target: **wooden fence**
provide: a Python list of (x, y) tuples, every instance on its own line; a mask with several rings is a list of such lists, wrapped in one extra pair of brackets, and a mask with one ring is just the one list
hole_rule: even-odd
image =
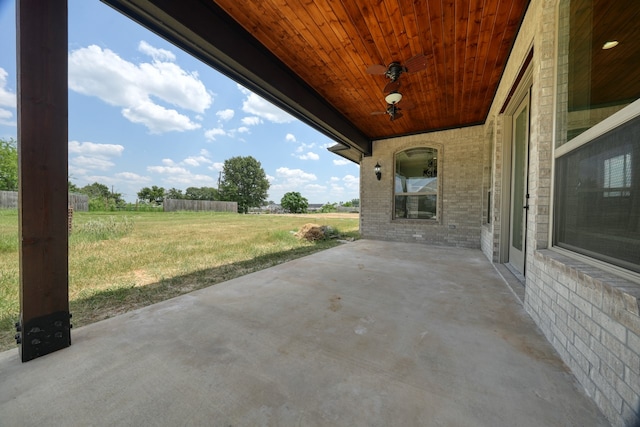
[(80, 194), (76, 194), (70, 193), (68, 197), (68, 202), (70, 207), (75, 211), (82, 211), (86, 212), (89, 211), (89, 200), (88, 196)]
[[(5, 209), (18, 209), (18, 192), (12, 191), (0, 191), (0, 208)], [(68, 198), (69, 202), (69, 206), (75, 211), (88, 211), (88, 196), (84, 195), (76, 194), (69, 194)]]
[(165, 199), (163, 203), (164, 209), (165, 212), (184, 211), (203, 211), (226, 212), (232, 212), (237, 213), (237, 202), (212, 201), (202, 200), (171, 199), (170, 199)]
[(7, 209), (17, 209), (18, 205), (18, 192), (12, 191), (0, 191), (0, 208)]

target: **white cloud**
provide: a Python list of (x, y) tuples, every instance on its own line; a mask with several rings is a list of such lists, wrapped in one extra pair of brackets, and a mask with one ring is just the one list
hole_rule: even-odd
[(351, 163), (353, 163), (352, 162), (346, 159), (334, 159), (333, 162), (334, 165), (339, 166), (347, 165)]
[(296, 142), (296, 138), (293, 134), (289, 133), (287, 133), (285, 137), (285, 140), (289, 142)]
[(226, 110), (221, 110), (216, 112), (216, 115), (222, 120), (227, 121), (231, 120), (234, 116), (235, 112), (231, 109), (224, 109)]
[(344, 187), (341, 186), (336, 184), (332, 184), (331, 187), (331, 194), (335, 197), (341, 198), (344, 193)]
[(160, 133), (170, 131), (181, 131), (197, 129), (200, 125), (175, 109), (160, 105), (154, 101), (159, 100), (176, 107), (202, 114), (213, 102), (212, 97), (198, 77), (197, 73), (185, 71), (174, 63), (161, 61), (176, 59), (171, 52), (155, 48), (145, 43), (141, 43), (138, 49), (154, 57), (153, 62), (136, 64), (124, 60), (111, 50), (92, 45), (72, 51), (69, 55), (69, 88), (79, 93), (90, 96), (96, 96), (108, 104), (122, 108), (122, 115), (132, 122), (144, 124), (153, 133)]
[(91, 171), (96, 170), (105, 171), (110, 169), (116, 164), (110, 159), (113, 157), (119, 157), (125, 149), (122, 145), (112, 144), (103, 144), (88, 142), (68, 141), (68, 151), (70, 155), (69, 162), (70, 168), (76, 175), (85, 175)]
[(11, 126), (16, 126), (17, 122), (13, 119), (13, 113), (8, 110), (7, 110), (0, 108), (0, 125)]
[(241, 119), (242, 124), (246, 125), (247, 126), (254, 126), (262, 123), (262, 121), (260, 117), (254, 116), (249, 116)]
[(69, 160), (73, 167), (77, 168), (93, 170), (99, 170), (104, 171), (108, 170), (114, 166), (115, 164), (110, 160), (98, 157), (78, 156)]
[(214, 162), (209, 168), (209, 169), (217, 171), (222, 171), (224, 166), (224, 163), (220, 162)]
[(177, 187), (175, 188), (190, 186), (194, 186), (198, 187), (203, 186), (211, 186), (217, 183), (217, 180), (211, 176), (202, 174), (195, 174), (188, 170), (182, 167), (150, 166), (146, 169), (152, 173), (157, 174), (162, 176), (161, 179), (164, 184), (170, 187)]
[(152, 102), (145, 101), (136, 106), (129, 108), (124, 108), (122, 111), (123, 116), (134, 123), (140, 123), (144, 125), (149, 129), (151, 133), (162, 133), (172, 131), (181, 131), (199, 129), (201, 125), (193, 122), (186, 116), (173, 109), (167, 109)]
[(356, 194), (359, 188), (359, 178), (352, 175), (347, 175), (342, 178), (333, 177), (330, 179), (331, 183), (331, 192), (334, 196), (338, 197), (342, 197), (346, 191), (353, 194)]
[(162, 174), (173, 174), (188, 173), (190, 172), (186, 169), (182, 167), (178, 166), (148, 166), (147, 169), (150, 172)]
[(95, 182), (101, 183), (113, 188), (115, 192), (121, 193), (125, 199), (131, 202), (135, 201), (137, 192), (143, 187), (148, 185), (153, 182), (151, 178), (147, 176), (143, 176), (133, 172), (121, 172), (110, 175), (104, 175), (90, 174), (89, 171), (77, 168), (69, 168), (72, 173), (71, 178), (77, 185), (81, 186)]
[(192, 158), (187, 158), (182, 162), (185, 164), (196, 167), (200, 165), (200, 164), (196, 159)]
[(281, 181), (290, 185), (295, 186), (305, 184), (312, 181), (316, 181), (317, 179), (316, 175), (302, 171), (301, 169), (290, 169), (285, 167), (281, 167), (276, 170), (276, 178)]
[(275, 176), (268, 178), (271, 184), (269, 191), (269, 198), (273, 200), (279, 200), (286, 192), (295, 191), (299, 192), (312, 203), (316, 203), (337, 202), (343, 200), (349, 200), (358, 197), (359, 179), (353, 175), (346, 175), (343, 177), (331, 177), (325, 182), (318, 182), (318, 178), (313, 174), (300, 169), (292, 169), (285, 167), (281, 167), (276, 170)]
[[(17, 101), (16, 94), (10, 92), (6, 89), (8, 72), (2, 68), (0, 68), (0, 106), (7, 107), (15, 109), (17, 106)], [(0, 125), (13, 126), (17, 125), (12, 112), (3, 108), (0, 108)]]
[(346, 175), (342, 180), (347, 188), (351, 190), (354, 190), (359, 188), (359, 178), (352, 175)]
[(358, 197), (359, 187), (359, 178), (353, 175), (348, 174), (341, 178), (333, 176), (329, 180), (330, 187), (328, 191), (332, 201), (336, 201), (347, 200)]
[(315, 153), (311, 152), (306, 152), (308, 153), (297, 156), (300, 160), (319, 160), (319, 155)]
[(90, 175), (83, 178), (86, 183), (87, 181), (87, 184), (96, 182), (110, 186), (116, 183), (116, 179), (112, 176), (104, 175)]
[(157, 61), (167, 61), (172, 62), (176, 60), (175, 55), (171, 52), (165, 49), (155, 48), (146, 42), (144, 41), (140, 41), (138, 48), (139, 51), (150, 56)]
[(16, 94), (10, 92), (6, 89), (8, 72), (0, 67), (0, 106), (15, 108), (17, 107), (17, 101)]
[(304, 187), (307, 192), (314, 194), (319, 194), (324, 193), (327, 189), (327, 187), (323, 185), (315, 184), (309, 184)]
[(203, 164), (211, 164), (212, 162), (211, 160), (206, 157), (202, 156), (190, 156), (183, 160), (182, 163), (191, 166), (197, 167), (202, 165)]
[(327, 195), (327, 186), (315, 183), (310, 183), (305, 185), (291, 189), (292, 188), (284, 188), (281, 190), (283, 193), (289, 191), (297, 191), (299, 192), (312, 203), (326, 202), (330, 200), (327, 198), (334, 195)]
[(151, 178), (144, 176), (142, 176), (132, 172), (120, 172), (122, 173), (117, 173), (113, 176), (123, 181), (124, 182), (128, 182), (133, 181), (139, 183), (146, 183), (151, 182)]
[(227, 134), (227, 133), (224, 129), (220, 128), (211, 128), (213, 129), (206, 130), (204, 134), (206, 139), (211, 141), (215, 141), (217, 136), (223, 136)]
[(247, 96), (243, 103), (242, 110), (247, 113), (251, 114), (275, 123), (289, 123), (295, 120), (295, 118), (269, 102), (254, 93), (247, 90), (248, 89), (241, 88), (241, 92)]
[(109, 144), (102, 144), (87, 142), (69, 141), (68, 148), (69, 153), (88, 155), (104, 157), (120, 156), (124, 150), (123, 145)]
[(249, 133), (250, 131), (251, 130), (247, 127), (242, 126), (244, 127), (239, 127), (237, 130), (238, 133)]
[[(319, 155), (313, 152), (309, 151), (305, 152), (305, 151), (315, 147), (315, 143), (308, 144), (303, 142), (299, 142), (294, 152), (299, 154), (291, 154), (295, 157), (302, 160), (319, 160)], [(296, 140), (294, 136), (294, 139), (287, 139), (290, 141)], [(291, 135), (290, 133), (286, 136)]]
[(155, 166), (154, 168), (164, 167), (173, 168), (178, 168), (181, 166), (185, 166), (198, 167), (204, 165), (209, 165), (213, 163), (210, 159), (210, 155), (209, 151), (205, 149), (202, 149), (199, 151), (199, 155), (186, 157), (186, 158), (179, 162), (177, 162), (172, 159), (164, 158), (161, 162), (163, 166)]
[(68, 171), (70, 179), (75, 182), (88, 181), (90, 181), (85, 177), (91, 172), (87, 170), (80, 167), (76, 167), (71, 163), (69, 163), (68, 167)]

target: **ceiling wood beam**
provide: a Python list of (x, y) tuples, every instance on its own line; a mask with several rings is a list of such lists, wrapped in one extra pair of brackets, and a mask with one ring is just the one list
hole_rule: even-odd
[(228, 77), (244, 86), (336, 141), (347, 145), (366, 155), (371, 155), (371, 140), (332, 106), (317, 92), (243, 28), (230, 18), (224, 10), (211, 1), (197, 0), (183, 0), (179, 2), (170, 0), (101, 0), (107, 4), (196, 57)]

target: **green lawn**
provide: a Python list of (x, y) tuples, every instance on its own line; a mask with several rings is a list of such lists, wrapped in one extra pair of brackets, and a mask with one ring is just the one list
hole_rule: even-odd
[[(76, 212), (74, 216), (74, 229), (69, 242), (69, 288), (74, 327), (80, 326), (271, 266), (340, 244), (334, 239), (312, 243), (297, 239), (292, 233), (308, 222), (331, 226), (344, 238), (356, 238), (358, 234), (358, 215), (342, 218), (323, 214), (298, 216), (280, 215), (241, 215), (225, 213), (165, 212), (126, 212), (120, 213)], [(19, 313), (18, 218), (16, 210), (0, 210), (0, 351), (14, 347), (14, 325)]]

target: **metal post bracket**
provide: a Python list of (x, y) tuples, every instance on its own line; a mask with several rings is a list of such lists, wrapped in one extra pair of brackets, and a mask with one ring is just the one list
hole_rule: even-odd
[(71, 345), (70, 329), (72, 328), (70, 321), (71, 316), (69, 312), (57, 312), (52, 314), (32, 319), (25, 324), (16, 323), (16, 340), (20, 345), (22, 362), (26, 362), (39, 357), (67, 347)]

